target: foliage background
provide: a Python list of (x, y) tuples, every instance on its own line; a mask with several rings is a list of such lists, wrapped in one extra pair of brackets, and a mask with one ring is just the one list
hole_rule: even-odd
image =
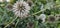
[[(6, 28), (4, 27), (9, 28), (25, 28), (29, 27), (30, 28), (34, 26), (34, 28), (60, 28), (60, 20), (56, 21), (54, 22), (56, 23), (49, 23), (47, 20), (49, 18), (46, 18), (46, 21), (45, 23), (41, 23), (42, 21), (41, 20), (37, 20), (36, 16), (35, 15), (39, 15), (43, 12), (41, 12), (41, 7), (42, 9), (42, 10), (45, 9), (44, 11), (44, 15), (45, 13), (47, 17), (50, 15), (54, 15), (55, 17), (56, 14), (60, 14), (60, 0), (32, 0), (34, 6), (32, 6), (30, 11), (30, 15), (31, 15), (33, 16), (30, 16), (24, 19), (19, 19), (21, 18), (16, 17), (12, 11), (7, 10), (7, 8), (5, 8), (6, 5), (10, 3), (11, 4), (17, 3), (15, 2), (18, 0), (11, 0), (11, 2), (5, 2), (1, 3), (0, 1), (0, 28)], [(43, 9), (42, 6), (43, 5), (44, 8)], [(26, 24), (29, 23), (28, 25)], [(25, 0), (25, 1), (26, 1), (27, 0)], [(49, 5), (49, 3), (50, 3), (50, 4)], [(53, 3), (53, 4), (52, 5), (52, 3)], [(52, 6), (52, 7), (51, 8), (51, 6)], [(16, 19), (16, 20), (15, 21), (15, 19)], [(14, 21), (13, 22), (13, 20), (14, 20)], [(31, 25), (31, 26), (30, 27), (30, 25)], [(32, 14), (33, 14), (33, 15), (32, 15)]]

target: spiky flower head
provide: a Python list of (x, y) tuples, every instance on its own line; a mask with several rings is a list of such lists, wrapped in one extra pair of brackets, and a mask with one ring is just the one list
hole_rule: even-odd
[(55, 22), (56, 20), (55, 21), (55, 16), (53, 15), (49, 15), (48, 20), (50, 22)]
[(7, 10), (11, 11), (13, 7), (13, 5), (12, 4), (8, 4), (4, 7), (8, 9)]
[(17, 2), (13, 5), (13, 9), (12, 9), (16, 16), (21, 17), (19, 18), (23, 17), (27, 17), (29, 13), (30, 7), (28, 4), (29, 3), (24, 2), (26, 1), (21, 0), (19, 1), (15, 1)]
[(27, 23), (27, 28), (33, 28), (34, 27), (34, 23), (30, 22)]
[(33, 5), (33, 1), (31, 0), (27, 0), (27, 4), (28, 2), (29, 6), (32, 6)]
[(56, 20), (60, 20), (60, 14), (56, 14), (55, 16)]

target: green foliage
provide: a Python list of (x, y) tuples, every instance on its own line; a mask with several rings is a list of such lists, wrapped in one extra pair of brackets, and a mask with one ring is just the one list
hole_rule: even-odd
[[(12, 11), (6, 10), (8, 9), (4, 7), (8, 4), (7, 2), (3, 3), (0, 3), (0, 28), (27, 28), (27, 23), (31, 22), (32, 23), (33, 22), (34, 27), (32, 28), (60, 28), (60, 24), (59, 21), (57, 21), (54, 23), (49, 23), (47, 20), (49, 15), (53, 15), (60, 14), (60, 0), (49, 0), (51, 1), (47, 0), (31, 0), (33, 1), (33, 5), (35, 6), (32, 6), (29, 14), (31, 15), (26, 18), (22, 19), (18, 17), (16, 17)], [(41, 20), (37, 20), (36, 15), (40, 15), (43, 11), (45, 15), (46, 13), (47, 19), (46, 17), (46, 22), (45, 23), (41, 23), (42, 21)], [(17, 0), (14, 0), (14, 2), (9, 3), (13, 5), (15, 3), (16, 3)], [(42, 4), (43, 4), (43, 8), (41, 9)], [(46, 9), (42, 11), (41, 12), (42, 9)], [(49, 3), (51, 4), (46, 4)], [(29, 25), (31, 25), (30, 23)], [(53, 3), (55, 4), (52, 4)], [(54, 7), (51, 7), (52, 6)]]

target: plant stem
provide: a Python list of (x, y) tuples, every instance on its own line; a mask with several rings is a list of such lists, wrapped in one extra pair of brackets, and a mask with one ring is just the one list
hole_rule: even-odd
[(17, 17), (14, 19), (8, 24), (3, 28), (5, 28), (15, 21), (17, 18)]
[(38, 28), (38, 21), (35, 21), (34, 24), (34, 28)]

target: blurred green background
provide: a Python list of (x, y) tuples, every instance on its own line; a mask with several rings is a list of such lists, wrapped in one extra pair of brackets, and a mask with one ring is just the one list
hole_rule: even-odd
[[(60, 28), (60, 0), (31, 0), (29, 1), (31, 3), (31, 5), (29, 4), (31, 8), (31, 9), (29, 14), (32, 15), (24, 19), (20, 19), (20, 18), (15, 16), (14, 13), (11, 11), (10, 10), (7, 10), (6, 6), (9, 4), (13, 5), (14, 3), (16, 3), (16, 1), (18, 1), (18, 0), (10, 0), (10, 2), (8, 2), (3, 0), (4, 2), (0, 2), (0, 28)], [(42, 21), (40, 19), (39, 20), (36, 18), (36, 14), (38, 16), (43, 13), (46, 15), (46, 19), (44, 23), (42, 23)], [(49, 18), (48, 19), (49, 15), (52, 15), (55, 16), (55, 19), (57, 19), (57, 20), (55, 20), (53, 18), (51, 19), (52, 22), (51, 22), (48, 20)], [(28, 0), (23, 0), (27, 2)], [(41, 11), (41, 10), (44, 10), (44, 11)], [(32, 1), (32, 2), (31, 1)], [(58, 18), (58, 19), (57, 18)]]

